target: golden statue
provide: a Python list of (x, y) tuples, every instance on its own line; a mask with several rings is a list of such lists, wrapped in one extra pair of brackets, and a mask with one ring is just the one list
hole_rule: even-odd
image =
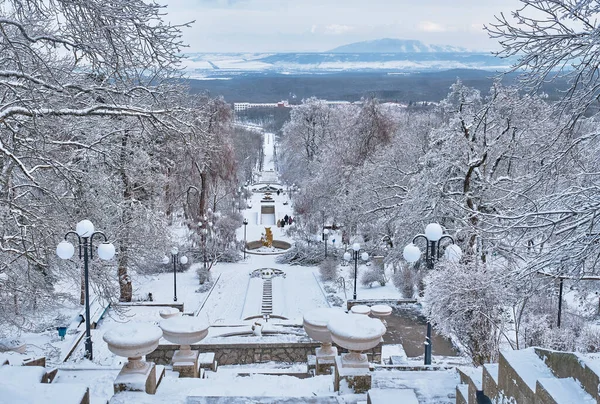
[(270, 227), (265, 227), (265, 229), (266, 233), (264, 237), (261, 237), (261, 240), (263, 244), (263, 246), (268, 247), (272, 247), (273, 239), (273, 234)]

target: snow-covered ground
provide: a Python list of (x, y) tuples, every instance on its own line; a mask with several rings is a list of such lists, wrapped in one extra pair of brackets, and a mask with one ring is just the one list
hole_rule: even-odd
[[(279, 323), (301, 324), (303, 313), (318, 307), (329, 307), (326, 296), (334, 286), (320, 283), (318, 268), (284, 265), (276, 263), (276, 255), (261, 254), (259, 250), (257, 254), (246, 254), (246, 259), (238, 263), (218, 263), (211, 268), (211, 275), (214, 285), (210, 290), (200, 289), (196, 271), (202, 263), (193, 263), (186, 272), (177, 274), (177, 303), (183, 303), (184, 311), (205, 318), (213, 325), (206, 340), (216, 341), (225, 334), (241, 330), (249, 332), (253, 320), (243, 320), (248, 317), (261, 317), (263, 278), (251, 278), (250, 274), (257, 269), (274, 268), (283, 271), (284, 275), (272, 278), (273, 313), (286, 319), (272, 319), (265, 327), (277, 328)], [(132, 274), (135, 298), (142, 299), (152, 293), (154, 306), (128, 305), (109, 308), (96, 329), (92, 331), (94, 361), (85, 360), (82, 336), (84, 324), (72, 323), (63, 342), (59, 339), (56, 330), (22, 334), (20, 339), (28, 344), (28, 355), (46, 355), (50, 365), (58, 366), (60, 370), (55, 383), (81, 383), (90, 387), (91, 403), (106, 403), (113, 393), (112, 384), (119, 370), (126, 360), (111, 353), (102, 337), (106, 332), (123, 323), (156, 324), (161, 320), (160, 311), (173, 302), (173, 272), (151, 275)], [(290, 376), (275, 376), (260, 373), (306, 373), (306, 364), (282, 364), (272, 363), (241, 366), (222, 366), (208, 379), (180, 379), (169, 370), (155, 397), (129, 393), (119, 394), (112, 402), (160, 402), (185, 403), (188, 396), (201, 395), (228, 396), (232, 395), (259, 396), (334, 396), (331, 375), (302, 379)], [(237, 239), (251, 241), (260, 240), (266, 226), (260, 223), (262, 205), (273, 206), (277, 220), (293, 215), (292, 202), (286, 186), (277, 183), (273, 150), (274, 134), (266, 134), (264, 142), (264, 172), (258, 176), (260, 182), (252, 186), (253, 193), (242, 212), (249, 224), (237, 230)], [(400, 297), (398, 291), (389, 283), (384, 287), (368, 288), (358, 284), (357, 292), (360, 299), (383, 299)], [(453, 391), (456, 377), (448, 374), (447, 379), (432, 392), (431, 403)], [(402, 377), (403, 384), (425, 386), (432, 383), (427, 372), (417, 372), (419, 377), (409, 374)], [(267, 185), (283, 189), (279, 194), (272, 192), (272, 202), (261, 202), (265, 195), (257, 190)], [(291, 242), (284, 230), (271, 225), (275, 240)], [(331, 249), (339, 248), (341, 236), (333, 231), (328, 241)], [(269, 335), (269, 341), (284, 341), (296, 338), (292, 335)], [(391, 346), (383, 352), (388, 355), (404, 355), (401, 348)], [(81, 311), (79, 306), (64, 308), (69, 318)], [(352, 280), (354, 265), (347, 265), (343, 270), (345, 277)], [(344, 290), (337, 290), (337, 295), (345, 300)], [(174, 233), (182, 237), (184, 232), (175, 229)], [(63, 360), (74, 346), (73, 352), (67, 360)], [(235, 342), (236, 337), (227, 337), (229, 342)], [(381, 379), (380, 384), (392, 383)], [(350, 298), (352, 290), (346, 290)]]

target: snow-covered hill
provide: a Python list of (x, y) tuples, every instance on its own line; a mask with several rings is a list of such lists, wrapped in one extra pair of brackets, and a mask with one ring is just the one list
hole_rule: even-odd
[(385, 38), (376, 40), (357, 42), (337, 47), (329, 51), (331, 53), (426, 53), (467, 52), (467, 49), (459, 47), (443, 45), (429, 45), (417, 40), (408, 40), (389, 38)]
[(385, 72), (389, 73), (404, 72), (416, 72), (439, 71), (453, 69), (474, 69), (495, 71), (508, 69), (513, 61), (509, 59), (500, 59), (489, 53), (420, 51), (418, 52), (379, 53), (336, 53), (332, 52), (324, 53), (198, 53), (187, 54), (186, 69), (191, 78), (201, 78), (205, 77), (222, 78), (242, 73), (249, 73), (308, 74), (317, 74), (337, 72)]

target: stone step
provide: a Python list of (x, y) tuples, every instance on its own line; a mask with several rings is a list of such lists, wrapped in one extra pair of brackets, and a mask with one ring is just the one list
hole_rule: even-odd
[[(499, 360), (498, 379), (498, 389), (504, 396), (508, 400), (512, 399), (518, 403), (535, 403), (536, 383), (538, 379), (554, 377), (549, 367), (545, 365), (532, 348), (515, 351), (501, 351)], [(494, 400), (494, 396), (489, 398)]]
[(367, 404), (387, 404), (391, 403), (412, 404), (420, 404), (413, 389), (398, 389), (392, 388), (388, 389), (374, 388), (367, 391)]
[(0, 398), (8, 400), (1, 402), (12, 403), (53, 403), (76, 404), (84, 404), (89, 403), (89, 391), (88, 387), (82, 384), (67, 383), (63, 384), (30, 383), (22, 385), (5, 383), (7, 384), (0, 383)]
[(498, 397), (498, 364), (483, 364), (482, 383), (483, 393), (488, 397)]
[(158, 388), (165, 375), (165, 366), (161, 365), (156, 365), (155, 370), (156, 368), (156, 387)]
[(536, 389), (536, 394), (537, 402), (551, 404), (570, 404), (574, 403), (581, 404), (596, 404), (596, 399), (587, 393), (582, 387), (580, 383), (573, 378), (553, 378), (542, 378), (537, 380)]
[(587, 393), (594, 397), (598, 397), (600, 403), (600, 398), (597, 387), (600, 383), (600, 362), (597, 355), (562, 352), (539, 348), (534, 348), (537, 355), (551, 370), (554, 376), (561, 378), (571, 377), (579, 382)]
[(469, 388), (467, 384), (460, 384), (456, 386), (456, 404), (468, 404), (468, 390)]
[(480, 367), (475, 368), (471, 367), (458, 367), (457, 370), (459, 374), (461, 383), (467, 385), (468, 391), (466, 399), (469, 404), (473, 403), (473, 404), (477, 403), (477, 398), (482, 392), (482, 368)]
[(246, 404), (250, 403), (255, 404), (270, 404), (274, 403), (283, 404), (341, 404), (346, 402), (341, 397), (335, 396), (323, 396), (317, 397), (313, 396), (301, 397), (256, 397), (252, 396), (238, 397), (230, 396), (226, 397), (214, 396), (188, 396), (186, 403), (189, 404)]

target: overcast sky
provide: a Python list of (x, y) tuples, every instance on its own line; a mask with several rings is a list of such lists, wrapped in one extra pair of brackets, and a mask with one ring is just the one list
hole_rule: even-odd
[(473, 50), (486, 50), (497, 49), (497, 44), (482, 31), (483, 24), (493, 21), (494, 16), (503, 11), (507, 14), (518, 6), (518, 0), (159, 0), (160, 4), (168, 4), (166, 20), (175, 23), (196, 20), (192, 27), (184, 31), (184, 40), (190, 47), (187, 52), (275, 52), (296, 51), (300, 52), (325, 51), (347, 43), (384, 38), (417, 39), (429, 44), (461, 46)]

